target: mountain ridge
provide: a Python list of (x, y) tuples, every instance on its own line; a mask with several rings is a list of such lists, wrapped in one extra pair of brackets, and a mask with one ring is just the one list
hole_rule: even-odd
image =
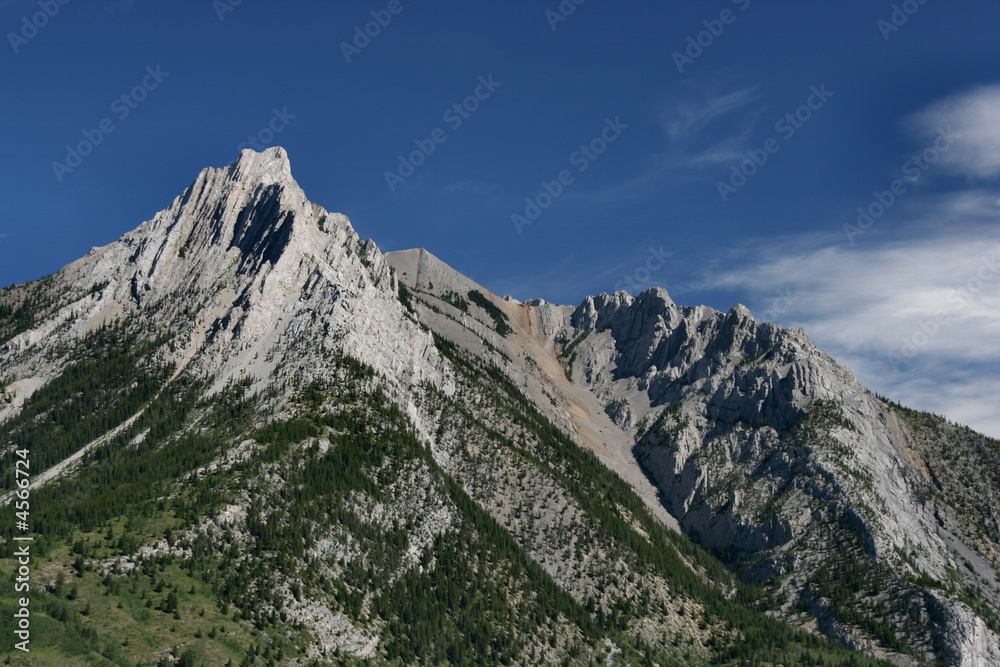
[[(945, 446), (992, 461), (990, 441), (942, 427), (868, 393), (849, 370), (813, 346), (804, 331), (756, 323), (747, 308), (678, 307), (663, 288), (586, 297), (578, 307), (498, 297), (421, 248), (383, 254), (371, 240), (361, 241), (347, 218), (310, 202), (294, 180), (284, 148), (245, 152), (227, 169), (206, 168), (172, 205), (124, 236), (41, 281), (0, 290), (0, 418), (6, 438), (53, 443), (39, 460), (68, 466), (32, 491), (70, 508), (88, 504), (59, 480), (86, 481), (131, 447), (151, 458), (198, 442), (197, 468), (153, 484), (176, 509), (170, 520), (180, 538), (145, 532), (142, 552), (110, 545), (85, 549), (108, 583), (180, 557), (221, 602), (238, 606), (259, 630), (280, 628), (281, 613), (303, 627), (310, 640), (268, 639), (274, 647), (297, 645), (311, 661), (341, 650), (363, 659), (418, 658), (398, 638), (420, 618), (389, 603), (395, 581), (443, 592), (447, 580), (428, 580), (438, 557), (452, 564), (453, 537), (501, 560), (509, 578), (482, 580), (486, 561), (462, 574), (471, 591), (500, 586), (522, 600), (525, 575), (564, 611), (537, 627), (538, 607), (502, 607), (525, 625), (513, 645), (495, 628), (475, 627), (500, 644), (471, 647), (469, 631), (420, 645), (431, 651), (468, 650), (531, 664), (527, 657), (650, 660), (654, 654), (686, 665), (740, 652), (730, 633), (755, 634), (760, 612), (836, 639), (851, 649), (908, 666), (926, 657), (964, 666), (1000, 661), (997, 508), (970, 496), (996, 497), (997, 480), (964, 467), (966, 480), (947, 474)], [(90, 372), (106, 401), (91, 408), (103, 425), (78, 415), (53, 432), (44, 418), (81, 402), (78, 380)], [(302, 496), (317, 480), (300, 475), (333, 456), (341, 459), (329, 496)], [(86, 533), (96, 526), (124, 541), (118, 514), (74, 524)], [(212, 553), (233, 553), (257, 578), (212, 564)], [(736, 585), (682, 535), (712, 551), (745, 583)], [(203, 478), (221, 495), (216, 501), (187, 499)], [(264, 605), (248, 596), (271, 585), (285, 600)], [(743, 585), (755, 587), (758, 608), (731, 601)], [(330, 524), (309, 507), (336, 497)], [(771, 625), (802, 656), (808, 641)], [(144, 379), (132, 386), (120, 376), (121, 364), (131, 364)], [(133, 489), (136, 506), (156, 514), (154, 498)], [(287, 563), (287, 572), (268, 570), (264, 556)], [(299, 580), (323, 583), (304, 599)], [(244, 587), (213, 580), (214, 567)], [(685, 610), (702, 615), (702, 629)], [(745, 630), (732, 629), (745, 612)]]

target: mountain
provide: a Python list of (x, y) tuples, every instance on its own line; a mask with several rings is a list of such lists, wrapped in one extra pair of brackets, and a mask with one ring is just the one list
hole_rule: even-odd
[(30, 511), (14, 503), (15, 478), (4, 479), (3, 540), (32, 536), (30, 654), (17, 649), (15, 565), (4, 565), (2, 650), (12, 664), (580, 664), (999, 665), (1000, 444), (939, 417), (917, 413), (866, 391), (849, 370), (813, 346), (804, 332), (756, 322), (742, 305), (727, 312), (677, 306), (663, 289), (589, 297), (578, 307), (498, 297), (422, 249), (387, 253), (358, 237), (347, 218), (309, 202), (294, 180), (283, 148), (244, 153), (227, 169), (206, 169), (170, 207), (125, 236), (41, 280), (0, 290), (0, 425), (3, 465), (30, 460)]

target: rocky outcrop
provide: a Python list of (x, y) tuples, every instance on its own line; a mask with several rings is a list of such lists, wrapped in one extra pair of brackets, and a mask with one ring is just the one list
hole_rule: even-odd
[(1000, 652), (996, 640), (996, 636), (976, 614), (965, 604), (937, 593), (929, 593), (928, 597), (931, 616), (941, 636), (946, 660), (959, 667), (987, 667), (1000, 664)]
[[(859, 548), (898, 590), (939, 624), (904, 640), (915, 642), (914, 650), (932, 655), (935, 642), (946, 647), (952, 664), (993, 664), (989, 658), (1000, 646), (997, 636), (965, 604), (911, 584), (918, 579), (946, 589), (949, 579), (957, 581), (951, 588), (986, 586), (988, 607), (996, 610), (1000, 596), (995, 570), (949, 532), (959, 527), (936, 511), (924, 476), (916, 466), (886, 404), (865, 390), (848, 369), (813, 346), (803, 331), (756, 323), (747, 308), (737, 305), (726, 314), (707, 308), (678, 307), (664, 289), (651, 289), (634, 298), (624, 292), (587, 298), (572, 315), (573, 327), (594, 332), (574, 348), (574, 380), (589, 387), (620, 426), (636, 435), (636, 456), (661, 489), (666, 504), (685, 530), (705, 547), (724, 555), (746, 578), (761, 580), (778, 575), (787, 594), (800, 595), (840, 541), (860, 536)], [(975, 567), (956, 569), (956, 564), (975, 561)], [(858, 606), (879, 604), (875, 596)]]
[[(777, 576), (784, 599), (812, 595), (816, 575), (839, 556), (840, 541), (849, 541), (898, 597), (925, 619), (931, 616), (926, 590), (914, 581), (943, 583), (958, 576), (956, 587), (979, 583), (954, 567), (970, 560), (970, 549), (941, 527), (922, 475), (893, 422), (893, 410), (862, 387), (850, 370), (815, 347), (804, 332), (755, 322), (747, 308), (737, 305), (725, 314), (710, 308), (677, 306), (664, 289), (652, 289), (634, 297), (624, 292), (589, 297), (573, 311), (535, 299), (522, 303), (497, 299), (511, 315), (515, 333), (508, 338), (491, 337), (487, 319), (476, 320), (434, 299), (434, 309), (419, 309), (418, 317), (437, 332), (499, 365), (556, 422), (580, 437), (581, 412), (587, 420), (610, 419), (597, 437), (606, 444), (623, 435), (636, 442), (632, 455), (659, 488), (660, 499), (685, 532), (724, 557), (746, 578), (761, 581)], [(1000, 642), (985, 624), (972, 643), (961, 613), (975, 613), (951, 596), (936, 604), (940, 622), (899, 638), (917, 654), (934, 655), (935, 646), (950, 646), (953, 656), (988, 655)], [(391, 262), (410, 285), (426, 298), (479, 288), (422, 249), (391, 254)], [(836, 610), (817, 593), (814, 607), (832, 633), (849, 644), (907, 665), (913, 659), (837, 619)], [(557, 380), (546, 362), (559, 355), (575, 386), (587, 390), (605, 414), (598, 415)], [(590, 439), (579, 437), (643, 494), (642, 486), (621, 462), (612, 463)], [(857, 601), (858, 610), (874, 609), (890, 601), (885, 592)], [(972, 561), (985, 581), (996, 574), (986, 562)], [(989, 593), (994, 608), (1000, 591)], [(789, 617), (790, 603), (778, 613)]]

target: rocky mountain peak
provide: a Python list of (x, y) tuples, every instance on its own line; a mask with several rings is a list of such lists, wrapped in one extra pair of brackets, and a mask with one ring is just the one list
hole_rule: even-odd
[[(403, 424), (426, 468), (383, 463), (353, 478), (382, 497), (410, 499), (412, 515), (397, 514), (397, 502), (345, 500), (346, 512), (364, 512), (352, 525), (382, 525), (394, 535), (418, 517), (432, 516), (433, 530), (410, 532), (399, 572), (421, 564), (419, 557), (452, 524), (428, 485), (432, 473), (453, 476), (452, 499), (467, 492), (576, 603), (609, 607), (608, 590), (628, 601), (650, 595), (661, 575), (636, 570), (640, 588), (622, 583), (621, 566), (642, 560), (629, 551), (614, 557), (608, 545), (643, 545), (663, 528), (681, 530), (720, 556), (740, 577), (769, 589), (769, 612), (795, 624), (808, 623), (854, 649), (887, 656), (906, 667), (934, 655), (960, 667), (1000, 663), (997, 483), (997, 446), (874, 397), (847, 368), (812, 345), (803, 331), (757, 322), (743, 304), (726, 311), (677, 305), (663, 288), (589, 296), (577, 307), (499, 297), (422, 248), (382, 254), (372, 240), (361, 241), (346, 218), (310, 202), (293, 178), (286, 150), (276, 146), (263, 152), (245, 151), (229, 167), (205, 169), (171, 205), (114, 243), (97, 249), (52, 277), (0, 292), (0, 422), (19, 413), (38, 389), (57, 379), (69, 387), (68, 365), (100, 353), (80, 344), (87, 334), (111, 324), (139, 337), (148, 368), (162, 369), (163, 392), (191, 382), (191, 395), (221, 403), (230, 387), (257, 398), (255, 417), (243, 419), (232, 436), (246, 459), (260, 435), (247, 429), (258, 416), (319, 418), (325, 391), (338, 411), (323, 415), (316, 451), (365, 447), (365, 440), (339, 440), (348, 402), (373, 394), (356, 419), (367, 420), (381, 410)], [(379, 631), (344, 621), (340, 631), (327, 621), (343, 601), (326, 599), (308, 610), (288, 593), (289, 616), (307, 621), (324, 649), (338, 647), (365, 659), (375, 654)], [(371, 540), (334, 532), (319, 536), (311, 556), (334, 564), (357, 557)], [(277, 513), (288, 500), (278, 474), (294, 475), (307, 461), (293, 457), (253, 479), (253, 494), (263, 489)], [(644, 539), (608, 541), (588, 530), (627, 509), (613, 535), (637, 525)], [(666, 644), (692, 606), (688, 599), (668, 622), (660, 618), (650, 641)], [(582, 486), (602, 474), (604, 463), (639, 494), (629, 510), (627, 486)], [(369, 563), (357, 568), (357, 610), (373, 581)], [(617, 507), (590, 521), (587, 508), (603, 497)], [(220, 520), (227, 527), (255, 508), (246, 503)], [(156, 398), (117, 411), (139, 419)], [(151, 438), (139, 421), (122, 443)], [(379, 462), (392, 443), (380, 434), (373, 449)], [(35, 307), (25, 322), (13, 308), (30, 298)], [(181, 482), (231, 464), (222, 458)], [(559, 477), (584, 473), (565, 494)], [(592, 554), (557, 547), (596, 544)], [(580, 457), (572, 441), (596, 457)], [(666, 596), (661, 610), (681, 598)], [(55, 420), (23, 420), (44, 426)]]
[[(219, 169), (210, 168), (203, 170), (194, 184), (165, 211), (152, 220), (152, 226), (157, 228), (158, 217), (169, 225), (167, 244), (183, 242), (179, 255), (203, 256), (210, 247), (226, 252), (235, 247), (248, 257), (242, 261), (257, 268), (262, 260), (276, 261), (292, 236), (297, 220), (314, 222), (324, 213), (310, 203), (292, 176), (290, 162), (286, 151), (280, 147), (273, 147), (261, 153), (245, 149), (238, 160), (228, 167)], [(191, 224), (177, 224), (184, 219)]]
[(239, 159), (225, 170), (230, 174), (232, 179), (248, 183), (258, 183), (266, 185), (288, 182), (293, 183), (289, 158), (286, 150), (277, 145), (262, 152), (257, 152), (250, 149), (244, 149)]
[[(321, 357), (335, 342), (354, 349), (357, 358), (392, 377), (441, 379), (431, 338), (404, 317), (396, 295), (396, 279), (374, 242), (360, 240), (345, 215), (330, 212), (309, 201), (292, 176), (287, 151), (276, 146), (260, 153), (246, 149), (231, 166), (204, 169), (193, 183), (165, 209), (112, 244), (97, 249), (60, 271), (65, 307), (5, 344), (11, 352), (29, 352), (63, 324), (71, 325), (58, 337), (66, 343), (118, 318), (143, 317), (155, 322), (170, 322), (184, 333), (169, 361), (189, 367), (199, 375), (216, 377), (216, 390), (234, 377), (256, 378), (262, 387), (279, 366), (287, 369), (292, 358), (320, 374), (322, 363), (306, 364), (306, 358)], [(271, 352), (277, 347), (301, 347), (282, 361)]]

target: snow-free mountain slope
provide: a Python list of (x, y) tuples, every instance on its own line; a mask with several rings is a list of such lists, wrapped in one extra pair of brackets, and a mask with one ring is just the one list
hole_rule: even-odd
[[(531, 665), (542, 663), (777, 664), (876, 664), (873, 656), (907, 666), (928, 659), (961, 666), (998, 665), (998, 516), (997, 443), (937, 418), (914, 413), (865, 391), (850, 371), (811, 344), (804, 331), (757, 323), (742, 305), (725, 312), (676, 305), (664, 289), (589, 297), (576, 307), (498, 297), (422, 249), (385, 254), (356, 235), (347, 218), (309, 202), (294, 180), (283, 149), (244, 153), (229, 168), (207, 169), (166, 209), (121, 238), (46, 278), (0, 291), (0, 459), (11, 464), (15, 447), (31, 451), (33, 476), (31, 525), (40, 546), (32, 596), (45, 620), (39, 642), (66, 665), (68, 645), (115, 662), (154, 663), (200, 652), (206, 663), (326, 664), (347, 657), (378, 662)], [(15, 517), (6, 516), (0, 534), (11, 541)]]

